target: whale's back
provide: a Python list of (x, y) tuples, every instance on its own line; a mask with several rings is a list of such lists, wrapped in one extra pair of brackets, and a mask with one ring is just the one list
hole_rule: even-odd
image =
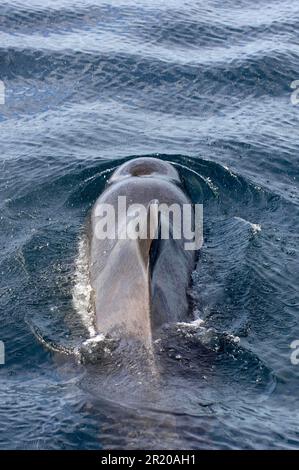
[[(161, 162), (161, 174), (158, 172), (160, 161), (156, 159), (142, 159), (125, 163), (111, 176), (106, 189), (96, 202), (91, 214), (90, 247), (90, 276), (94, 293), (97, 329), (104, 333), (115, 331), (145, 339), (145, 343), (150, 342), (155, 331), (164, 323), (185, 319), (188, 311), (187, 290), (194, 261), (194, 253), (184, 251), (184, 239), (161, 239), (161, 226), (154, 239), (146, 240), (119, 239), (119, 229), (123, 226), (126, 212), (120, 211), (119, 198), (125, 198), (127, 205), (140, 204), (148, 208), (151, 200), (167, 206), (175, 204), (181, 207), (185, 204), (190, 204), (190, 200), (181, 187), (178, 172), (167, 162)], [(115, 209), (115, 238), (100, 239), (97, 235), (97, 225), (100, 220), (99, 211), (106, 203)], [(158, 220), (160, 224), (164, 224), (163, 217)], [(147, 252), (145, 246), (149, 247)]]

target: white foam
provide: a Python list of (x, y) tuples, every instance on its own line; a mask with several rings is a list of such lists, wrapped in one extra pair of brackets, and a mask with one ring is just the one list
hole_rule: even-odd
[(215, 185), (210, 177), (205, 177), (201, 175), (200, 175), (202, 179), (203, 179), (214, 194), (217, 195), (219, 191), (217, 186)]
[(201, 343), (208, 346), (216, 351), (219, 349), (219, 341), (220, 337), (224, 334), (229, 341), (236, 344), (240, 344), (240, 337), (234, 335), (230, 333), (223, 332), (223, 334), (219, 336), (219, 332), (213, 328), (205, 326), (205, 321), (199, 318), (189, 323), (185, 322), (176, 323), (177, 330), (179, 333), (183, 333), (185, 337), (193, 338), (196, 337), (200, 340)]
[(199, 318), (191, 322), (178, 322), (177, 325), (179, 327), (191, 328), (198, 329), (196, 328), (202, 327), (202, 325), (204, 322), (205, 321)]
[(92, 346), (97, 345), (99, 343), (103, 342), (105, 339), (105, 335), (101, 334), (97, 334), (97, 335), (92, 337), (88, 339), (83, 342), (83, 345), (87, 347), (91, 345)]
[(82, 235), (78, 244), (78, 254), (75, 263), (75, 276), (74, 274), (75, 282), (73, 288), (73, 306), (80, 317), (84, 325), (87, 329), (91, 337), (95, 336), (96, 332), (94, 324), (94, 316), (91, 307), (91, 300), (92, 288), (90, 283), (89, 272), (88, 242), (86, 235)]
[(231, 176), (235, 178), (237, 178), (237, 175), (233, 173), (233, 172), (227, 165), (223, 165), (223, 167), (230, 175)]
[(251, 223), (251, 227), (254, 234), (261, 232), (261, 225), (259, 224), (255, 224)]
[(236, 216), (235, 219), (240, 221), (244, 223), (249, 225), (254, 235), (260, 232), (261, 232), (262, 228), (260, 224), (251, 223), (245, 219)]
[(98, 334), (84, 341), (75, 351), (75, 355), (79, 363), (94, 363), (100, 361), (105, 357), (111, 356), (114, 344), (112, 340), (107, 338), (102, 334)]

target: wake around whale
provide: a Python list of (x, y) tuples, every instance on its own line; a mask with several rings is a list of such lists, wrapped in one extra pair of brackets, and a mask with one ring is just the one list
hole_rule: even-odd
[(195, 249), (186, 249), (186, 237), (180, 225), (179, 229), (171, 208), (190, 208), (189, 221), (194, 225), (194, 213), (192, 204), (184, 190), (179, 174), (170, 163), (153, 158), (140, 158), (127, 161), (117, 169), (108, 181), (107, 186), (96, 202), (92, 210), (89, 233), (90, 257), (90, 279), (92, 287), (96, 329), (98, 333), (109, 334), (116, 333), (122, 337), (139, 339), (145, 346), (150, 346), (160, 327), (167, 323), (187, 320), (189, 311), (187, 291), (195, 261)]

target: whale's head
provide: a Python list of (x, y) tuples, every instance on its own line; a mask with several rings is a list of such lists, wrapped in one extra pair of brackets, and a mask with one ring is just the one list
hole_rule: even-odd
[(135, 158), (127, 162), (122, 165), (115, 171), (107, 183), (111, 184), (123, 180), (130, 177), (161, 178), (181, 184), (181, 180), (179, 174), (172, 164), (168, 162), (160, 160), (156, 158), (148, 157), (138, 157), (140, 158)]

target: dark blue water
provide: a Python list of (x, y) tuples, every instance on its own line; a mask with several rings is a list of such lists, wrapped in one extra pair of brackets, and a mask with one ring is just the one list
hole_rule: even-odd
[[(298, 412), (299, 365), (292, 365), (290, 343), (299, 338), (299, 265), (298, 261), (299, 197), (299, 105), (292, 104), (290, 83), (299, 79), (299, 5), (297, 0), (193, 0), (106, 0), (41, 0), (0, 2), (0, 79), (5, 85), (5, 103), (0, 105), (0, 320), (0, 338), (5, 344), (5, 364), (0, 366), (0, 448), (82, 449), (127, 448), (295, 449), (299, 447)], [(191, 289), (195, 317), (205, 320), (201, 327), (174, 326), (165, 332), (156, 346), (157, 378), (138, 368), (129, 351), (108, 348), (100, 359), (79, 364), (76, 356), (60, 354), (64, 347), (68, 352), (88, 338), (84, 317), (84, 270), (80, 264), (80, 241), (89, 209), (104, 188), (107, 175), (126, 158), (143, 155), (154, 155), (175, 163), (194, 202), (204, 203), (204, 245), (200, 254)]]

